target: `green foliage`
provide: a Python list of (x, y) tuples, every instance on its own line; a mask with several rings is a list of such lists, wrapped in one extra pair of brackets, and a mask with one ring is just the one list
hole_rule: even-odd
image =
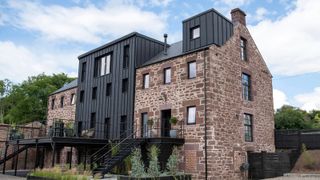
[(141, 151), (140, 149), (136, 148), (133, 152), (131, 157), (132, 171), (131, 175), (134, 177), (140, 178), (144, 176), (146, 173), (145, 174), (145, 169), (144, 164), (141, 159), (142, 158)]
[(53, 167), (55, 168), (51, 168), (37, 169), (30, 173), (29, 175), (33, 176), (49, 178), (56, 180), (88, 180), (90, 179), (89, 175), (90, 177), (91, 172), (87, 171), (80, 173), (75, 169), (67, 170), (57, 166)]
[(152, 145), (148, 150), (149, 154), (148, 153), (149, 159), (149, 166), (147, 171), (149, 176), (153, 177), (157, 177), (160, 176), (161, 172), (160, 173), (160, 168), (158, 158), (159, 152), (160, 154), (160, 150), (156, 145)]
[(170, 123), (174, 125), (178, 122), (178, 119), (175, 117), (171, 117), (170, 119)]
[(312, 125), (309, 117), (307, 112), (295, 107), (285, 105), (276, 111), (275, 116), (275, 125), (276, 129), (308, 129), (312, 128)]
[(168, 159), (166, 166), (166, 168), (169, 173), (169, 175), (176, 176), (178, 172), (179, 156), (178, 148), (175, 145), (172, 151), (172, 153)]
[(43, 74), (36, 76), (29, 77), (28, 80), (24, 81), (20, 84), (11, 85), (11, 84), (8, 80), (6, 84), (5, 91), (4, 93), (3, 86), (3, 82), (0, 86), (0, 93), (6, 95), (1, 98), (1, 106), (0, 106), (3, 111), (4, 116), (3, 118), (4, 122), (9, 124), (14, 123), (21, 124), (31, 122), (37, 120), (45, 120), (46, 118), (48, 96), (53, 92), (61, 87), (65, 84), (73, 80), (73, 78), (69, 78), (67, 75), (62, 73), (63, 74), (54, 74), (50, 76)]

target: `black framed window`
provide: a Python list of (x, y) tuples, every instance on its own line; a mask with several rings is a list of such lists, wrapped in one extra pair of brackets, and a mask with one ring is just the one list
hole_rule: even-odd
[(63, 108), (64, 106), (64, 97), (63, 95), (60, 99), (60, 107)]
[(70, 100), (71, 98), (70, 103), (72, 105), (74, 105), (76, 101), (76, 96), (74, 92), (73, 94), (72, 92), (71, 96)]
[(150, 79), (149, 74), (144, 74), (143, 77), (143, 89), (145, 89), (149, 88), (149, 83)]
[(164, 84), (170, 84), (171, 82), (171, 68), (165, 68), (164, 71)]
[(84, 100), (84, 90), (81, 90), (80, 92), (80, 96), (79, 101), (82, 103)]
[(196, 67), (196, 61), (191, 61), (193, 62), (188, 62), (188, 78), (191, 79), (196, 77), (196, 72), (197, 74)]
[(93, 75), (94, 77), (98, 77), (99, 71), (99, 64), (101, 63), (101, 59), (95, 59), (94, 64), (94, 68)]
[(141, 137), (147, 137), (148, 135), (148, 113), (146, 112), (142, 113), (141, 114)]
[(187, 124), (195, 124), (196, 122), (196, 107), (194, 106), (189, 106), (191, 107), (187, 107)]
[(92, 98), (93, 100), (97, 98), (97, 87), (93, 87), (92, 90)]
[(242, 74), (242, 95), (244, 100), (251, 101), (252, 97), (251, 99), (251, 79), (250, 75), (243, 73)]
[(120, 123), (120, 137), (121, 139), (126, 138), (127, 131), (126, 133), (126, 131), (127, 127), (126, 129), (127, 121), (127, 117), (128, 116), (125, 115), (121, 116)]
[(247, 40), (243, 38), (240, 38), (240, 50), (241, 50), (240, 52), (241, 60), (247, 61)]
[(96, 124), (96, 113), (94, 112), (95, 113), (91, 113), (90, 126), (90, 128), (95, 128)]
[(110, 118), (108, 117), (109, 118), (105, 118), (104, 129), (104, 136), (107, 140), (109, 137), (109, 129), (110, 125), (109, 127), (110, 122)]
[(248, 142), (252, 142), (253, 140), (253, 135), (252, 131), (253, 133), (252, 122), (252, 115), (250, 114), (244, 114), (244, 129), (245, 141)]
[(191, 39), (195, 39), (200, 37), (200, 26), (196, 26), (190, 29), (190, 37)]
[(52, 98), (51, 101), (51, 110), (53, 110), (55, 105), (55, 98)]
[(81, 81), (82, 83), (85, 79), (86, 75), (86, 70), (87, 66), (86, 68), (86, 62), (83, 62), (82, 64), (81, 77)]
[(112, 73), (111, 72), (112, 56), (112, 54), (110, 53), (105, 56), (101, 58), (101, 62), (100, 73), (101, 76), (108, 74)]
[(129, 67), (130, 56), (129, 53), (129, 45), (125, 45), (127, 46), (124, 46), (123, 59), (123, 67), (124, 69)]
[(106, 96), (110, 96), (112, 92), (112, 84), (111, 83), (107, 83), (106, 90)]
[(122, 92), (124, 93), (128, 91), (128, 78), (126, 78), (122, 80)]

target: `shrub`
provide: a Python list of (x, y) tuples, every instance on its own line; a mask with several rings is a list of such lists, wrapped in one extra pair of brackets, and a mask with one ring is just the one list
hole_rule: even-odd
[(305, 163), (304, 167), (308, 169), (315, 169), (316, 163), (314, 159), (312, 158), (310, 153), (308, 152), (305, 144), (302, 144), (302, 157)]
[(179, 120), (175, 117), (171, 117), (170, 119), (170, 123), (173, 125), (176, 125), (178, 121)]
[(139, 178), (144, 176), (145, 174), (145, 168), (143, 163), (141, 159), (142, 155), (141, 154), (141, 150), (137, 148), (133, 151), (131, 158), (132, 170), (131, 174), (134, 178), (135, 177)]
[(161, 172), (160, 173), (160, 168), (158, 158), (158, 154), (159, 156), (160, 151), (158, 147), (154, 145), (153, 145), (149, 148), (148, 152), (149, 150), (149, 164), (148, 171), (147, 171), (149, 176), (153, 177), (157, 177), (160, 176)]
[(175, 176), (178, 172), (179, 155), (178, 149), (175, 145), (172, 152), (172, 153), (169, 158), (167, 162), (166, 167), (167, 170), (170, 175)]

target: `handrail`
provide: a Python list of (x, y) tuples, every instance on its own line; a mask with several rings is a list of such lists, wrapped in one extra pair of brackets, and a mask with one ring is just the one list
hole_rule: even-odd
[[(98, 158), (94, 160), (93, 159), (96, 155), (106, 148), (109, 144), (107, 144), (101, 148), (93, 154), (90, 156), (91, 162), (91, 164), (96, 162), (104, 157), (108, 154), (112, 152), (112, 150), (119, 146), (125, 141), (137, 133), (138, 130), (137, 129), (129, 135), (118, 143), (117, 142), (116, 146), (112, 147), (108, 152), (104, 153), (104, 155), (103, 155)], [(128, 131), (127, 129), (126, 133)], [(130, 128), (129, 130), (131, 130)]]

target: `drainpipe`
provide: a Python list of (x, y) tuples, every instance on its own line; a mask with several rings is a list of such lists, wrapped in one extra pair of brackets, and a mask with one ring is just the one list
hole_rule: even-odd
[(204, 100), (205, 98), (204, 107), (204, 124), (205, 128), (204, 132), (205, 131), (204, 135), (205, 145), (205, 179), (207, 180), (208, 178), (208, 169), (207, 165), (208, 167), (207, 158), (207, 93), (206, 89), (207, 85), (206, 80), (207, 80), (206, 73), (206, 68), (207, 68), (206, 64), (207, 50), (205, 50), (204, 53)]

